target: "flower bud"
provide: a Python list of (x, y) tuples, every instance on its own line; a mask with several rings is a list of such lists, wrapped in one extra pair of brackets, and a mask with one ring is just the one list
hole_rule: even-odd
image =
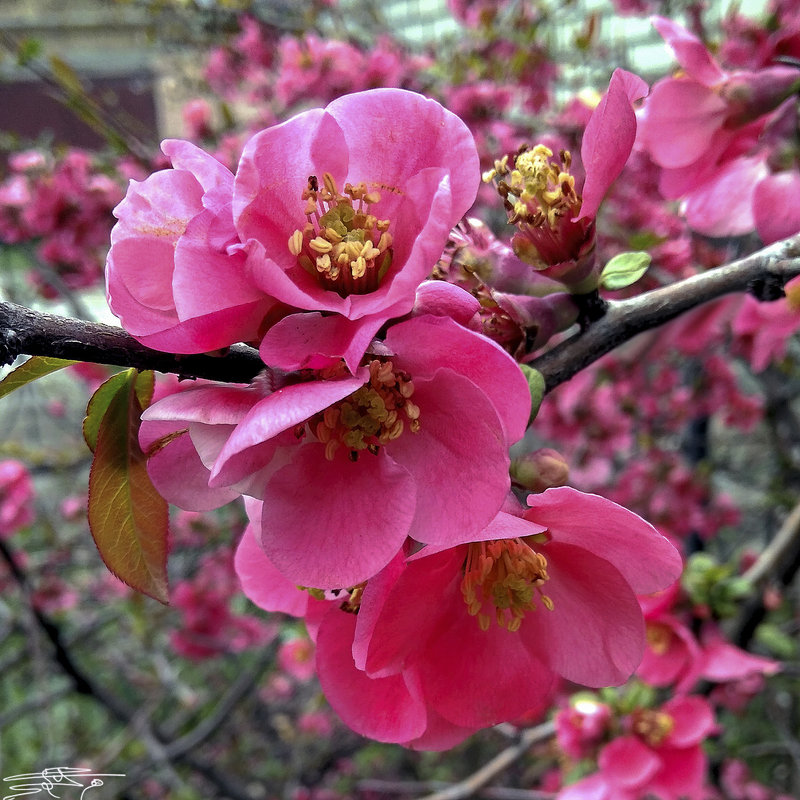
[(513, 460), (510, 471), (514, 483), (535, 493), (541, 493), (548, 488), (559, 487), (566, 484), (569, 474), (569, 468), (565, 458), (555, 450), (548, 448), (543, 448)]

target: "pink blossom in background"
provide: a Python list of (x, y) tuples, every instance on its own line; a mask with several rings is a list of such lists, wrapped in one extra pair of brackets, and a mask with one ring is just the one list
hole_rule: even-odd
[(637, 709), (628, 718), (628, 733), (613, 740), (601, 750), (598, 760), (599, 771), (558, 792), (557, 800), (638, 800), (651, 795), (663, 800), (705, 800), (708, 796), (706, 781), (707, 758), (701, 744), (716, 728), (712, 709), (707, 700), (699, 696), (675, 697), (658, 709)]
[(15, 460), (2, 460), (0, 464), (0, 538), (6, 538), (32, 523), (35, 519), (34, 502), (35, 493), (31, 476), (24, 464)]
[(771, 363), (784, 357), (790, 337), (794, 336), (800, 327), (800, 276), (788, 282), (785, 287), (786, 297), (770, 302), (761, 302), (749, 295), (745, 296), (741, 307), (732, 324), (732, 332), (736, 338), (735, 347), (747, 357), (754, 371), (761, 372)]
[(444, 317), (416, 317), (390, 327), (383, 345), (353, 377), (341, 369), (315, 375), (269, 373), (249, 387), (210, 386), (174, 393), (146, 409), (140, 438), (144, 447), (177, 430), (189, 430), (156, 454), (150, 474), (162, 495), (188, 508), (214, 503), (208, 492), (240, 493), (264, 500), (261, 541), (270, 560), (297, 584), (326, 588), (356, 585), (381, 569), (409, 536), (424, 542), (451, 545), (477, 534), (494, 516), (510, 488), (508, 447), (523, 436), (531, 409), (528, 384), (516, 363), (498, 345)]
[(611, 720), (611, 710), (609, 706), (601, 702), (578, 695), (568, 708), (557, 711), (555, 717), (557, 743), (562, 752), (575, 761), (591, 757), (608, 733)]
[(676, 23), (663, 17), (653, 17), (653, 24), (673, 50), (683, 70), (681, 76), (659, 80), (653, 87), (641, 113), (639, 142), (662, 169), (661, 192), (668, 199), (685, 198), (687, 218), (693, 229), (710, 236), (742, 235), (752, 230), (755, 224), (754, 192), (759, 183), (768, 176), (767, 148), (759, 139), (782, 102), (796, 92), (800, 82), (800, 71), (790, 66), (773, 66), (754, 71), (728, 72), (722, 69), (698, 38)]
[(315, 675), (314, 661), (314, 644), (307, 638), (295, 637), (282, 643), (279, 648), (277, 658), (278, 665), (284, 672), (300, 682), (307, 682)]

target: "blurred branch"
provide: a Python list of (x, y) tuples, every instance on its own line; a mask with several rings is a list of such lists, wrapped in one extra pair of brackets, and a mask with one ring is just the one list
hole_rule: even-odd
[(220, 713), (229, 714), (264, 669), (264, 655), (258, 662), (254, 670), (239, 678), (230, 689), (208, 721), (200, 723), (195, 730), (180, 739), (170, 743), (155, 726), (151, 726), (139, 709), (131, 709), (116, 695), (107, 691), (77, 664), (66, 647), (60, 627), (40, 610), (32, 600), (32, 592), (28, 578), (9, 549), (6, 542), (0, 539), (0, 556), (5, 562), (25, 597), (34, 620), (53, 648), (53, 659), (67, 676), (72, 680), (75, 691), (88, 697), (101, 704), (119, 723), (138, 731), (139, 739), (147, 749), (154, 762), (183, 762), (202, 775), (216, 787), (218, 797), (228, 797), (234, 800), (253, 800), (252, 795), (236, 779), (188, 751), (210, 736), (224, 720)]
[[(743, 576), (759, 588), (771, 581), (785, 588), (791, 584), (800, 568), (800, 503), (798, 503), (786, 519), (776, 535), (757, 560)], [(739, 647), (746, 648), (753, 637), (758, 626), (764, 619), (767, 611), (763, 598), (763, 592), (758, 592), (743, 608), (734, 628), (732, 639)]]
[[(630, 299), (607, 302), (602, 316), (581, 331), (532, 361), (531, 365), (542, 373), (549, 391), (618, 346), (644, 331), (661, 325), (700, 305), (730, 293), (749, 291), (762, 300), (773, 300), (783, 295), (783, 287), (788, 280), (800, 274), (800, 235), (762, 249), (747, 257)], [(195, 355), (175, 355), (152, 350), (140, 344), (120, 328), (44, 314), (10, 303), (0, 303), (0, 363), (10, 363), (19, 354), (48, 356), (179, 374), (183, 377), (247, 383), (265, 367), (255, 349), (244, 345), (234, 345), (223, 356)]]
[(491, 780), (521, 757), (534, 745), (552, 737), (555, 733), (555, 722), (546, 722), (534, 728), (528, 729), (522, 732), (518, 741), (505, 749), (475, 772), (464, 780), (421, 798), (421, 800), (462, 800), (471, 796), (483, 787)]

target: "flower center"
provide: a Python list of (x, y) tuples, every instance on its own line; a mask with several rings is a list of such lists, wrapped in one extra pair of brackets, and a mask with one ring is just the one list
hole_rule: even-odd
[(339, 192), (333, 176), (325, 172), (321, 188), (316, 176), (311, 176), (301, 198), (306, 202), (305, 213), (308, 221), (302, 230), (295, 230), (288, 242), (289, 249), (304, 269), (317, 278), (323, 288), (336, 292), (343, 297), (353, 294), (365, 294), (376, 290), (392, 263), (392, 236), (388, 231), (390, 219), (380, 220), (369, 212), (369, 207), (379, 202), (380, 194), (375, 191), (369, 191), (365, 183), (345, 184), (343, 195)]
[(477, 616), (481, 630), (488, 630), (491, 623), (491, 606), (494, 606), (494, 616), (498, 625), (512, 632), (518, 630), (526, 613), (536, 609), (534, 593), (538, 593), (541, 603), (550, 611), (554, 607), (551, 599), (541, 591), (541, 587), (549, 578), (546, 570), (547, 562), (544, 556), (536, 552), (520, 538), (470, 543), (468, 549), (461, 586), (461, 590), (470, 615)]
[(363, 593), (366, 586), (366, 581), (355, 586), (344, 589), (339, 589), (325, 590), (317, 588), (298, 585), (297, 588), (302, 591), (306, 591), (310, 596), (318, 600), (339, 601), (341, 610), (347, 613), (357, 614), (359, 610)]
[(414, 392), (414, 385), (409, 374), (394, 367), (392, 361), (375, 358), (368, 364), (369, 380), (355, 392), (311, 418), (308, 423), (310, 429), (325, 446), (326, 459), (332, 460), (339, 447), (344, 446), (349, 450), (351, 459), (357, 460), (359, 453), (365, 450), (377, 455), (380, 447), (398, 438), (407, 427), (415, 434), (420, 428), (420, 408), (410, 399)]
[(552, 160), (553, 152), (541, 143), (530, 150), (524, 150), (513, 157), (513, 165), (509, 167), (509, 157), (505, 156), (495, 163), (495, 167), (484, 175), (484, 181), (489, 182), (500, 176), (496, 186), (508, 212), (510, 224), (524, 223), (533, 227), (547, 226), (552, 229), (557, 228), (559, 219), (567, 215), (571, 218), (579, 213), (582, 199), (575, 192), (574, 177), (570, 174), (571, 156), (568, 150), (561, 151), (557, 161)]
[(666, 712), (649, 709), (638, 709), (632, 713), (632, 732), (647, 744), (653, 747), (658, 747), (671, 732), (674, 727), (674, 719)]
[(648, 622), (646, 626), (646, 637), (647, 643), (656, 655), (663, 655), (669, 650), (673, 637), (672, 630), (666, 625), (659, 623), (654, 623)]

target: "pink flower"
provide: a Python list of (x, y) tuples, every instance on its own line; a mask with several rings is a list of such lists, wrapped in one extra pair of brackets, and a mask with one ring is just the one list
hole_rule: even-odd
[(174, 168), (154, 173), (141, 183), (132, 180), (126, 196), (113, 212), (119, 220), (112, 231), (106, 274), (107, 296), (110, 307), (127, 331), (148, 347), (182, 353), (202, 352), (224, 347), (236, 342), (258, 340), (265, 315), (276, 302), (255, 287), (247, 278), (244, 254), (231, 249), (238, 241), (232, 220), (233, 174), (213, 157), (188, 142), (167, 139), (161, 146)]
[(275, 325), (262, 344), (261, 354), (266, 363), (286, 370), (322, 364), (288, 357), (283, 347), (286, 338), (315, 337), (310, 351), (334, 362), (342, 355), (353, 370), (374, 334), (389, 318), (402, 316), (412, 310), (417, 286), (431, 273), (453, 227), (473, 203), (479, 183), (478, 158), (472, 136), (461, 121), (437, 103), (412, 92), (395, 89), (378, 89), (341, 97), (322, 109), (305, 112), (282, 124), (258, 133), (246, 144), (236, 176), (233, 198), (234, 224), (247, 256), (247, 273), (265, 294), (295, 308), (335, 314), (321, 319), (295, 314)]
[(703, 697), (692, 696), (674, 698), (658, 709), (640, 709), (632, 713), (629, 720), (630, 734), (614, 740), (601, 751), (598, 762), (600, 771), (568, 787), (558, 794), (557, 800), (633, 800), (652, 795), (662, 800), (704, 800), (707, 796), (704, 784), (707, 760), (701, 745), (704, 740), (715, 728), (713, 713), (709, 704)]
[(752, 71), (725, 72), (698, 39), (676, 23), (661, 17), (654, 17), (653, 24), (673, 50), (684, 72), (679, 77), (663, 79), (654, 85), (645, 103), (640, 122), (640, 142), (663, 171), (660, 184), (662, 194), (671, 200), (685, 195), (687, 220), (694, 229), (709, 236), (742, 235), (754, 228), (754, 189), (767, 174), (766, 151), (756, 151), (770, 114), (800, 86), (800, 72), (794, 68), (778, 66)]
[(34, 494), (33, 482), (28, 471), (21, 462), (14, 460), (0, 461), (0, 537), (4, 538), (29, 525), (34, 521), (35, 514), (33, 506)]
[[(352, 376), (344, 371), (282, 375), (271, 372), (250, 387), (215, 386), (192, 389), (168, 396), (145, 411), (142, 438), (154, 450), (150, 425), (159, 422), (158, 438), (166, 436), (167, 448), (155, 454), (161, 463), (150, 475), (167, 500), (178, 499), (187, 507), (208, 503), (207, 488), (242, 493), (265, 501), (261, 542), (270, 560), (297, 584), (320, 587), (349, 587), (371, 577), (387, 563), (409, 535), (422, 542), (453, 545), (477, 534), (493, 517), (509, 490), (508, 447), (524, 434), (530, 409), (529, 387), (516, 363), (497, 345), (443, 317), (416, 317), (390, 327), (384, 342)], [(170, 450), (180, 442), (185, 452), (176, 452), (180, 469), (170, 468)], [(189, 437), (172, 435), (188, 429)]]
[(732, 332), (737, 338), (737, 346), (748, 358), (754, 371), (761, 372), (771, 363), (785, 356), (788, 341), (800, 328), (800, 276), (788, 282), (786, 286), (786, 297), (772, 302), (760, 302), (749, 295), (745, 296), (743, 303), (732, 324)]
[(282, 643), (278, 651), (277, 659), (279, 667), (298, 681), (303, 682), (309, 681), (314, 676), (314, 646), (310, 639), (296, 637)]
[(279, 573), (258, 544), (259, 514), (266, 514), (268, 505), (248, 504), (252, 521), (237, 551), (236, 568), (248, 596), (264, 608), (302, 614), (317, 646), (317, 670), (325, 696), (347, 725), (365, 736), (424, 749), (447, 749), (482, 727), (539, 713), (549, 704), (559, 676), (596, 686), (625, 681), (641, 658), (645, 631), (635, 591), (657, 589), (678, 577), (681, 559), (668, 542), (639, 517), (601, 498), (561, 487), (530, 498), (528, 510), (510, 505), (521, 517), (502, 511), (481, 534), (482, 540), (451, 547), (429, 546), (408, 558), (400, 550), (380, 573), (347, 590), (306, 595)]
[(643, 79), (618, 68), (612, 75), (608, 91), (592, 114), (583, 137), (581, 154), (585, 175), (582, 191), (578, 193), (574, 177), (570, 174), (571, 156), (564, 150), (556, 160), (550, 148), (540, 145), (518, 154), (511, 163), (507, 157), (498, 162), (486, 178), (502, 177), (497, 186), (509, 215), (509, 222), (519, 228), (512, 240), (514, 251), (521, 259), (549, 277), (567, 284), (573, 292), (582, 293), (596, 288), (598, 275), (595, 269), (595, 218), (602, 200), (628, 159), (636, 137), (636, 119), (631, 104), (648, 93)]
[[(430, 701), (441, 716), (465, 727), (488, 725), (517, 717), (541, 703), (543, 692), (556, 674), (582, 685), (599, 686), (623, 683), (638, 665), (644, 649), (644, 624), (635, 592), (661, 589), (680, 575), (681, 558), (667, 540), (634, 514), (602, 498), (562, 486), (530, 497), (521, 517), (502, 511), (474, 542), (447, 549), (429, 547), (412, 557), (389, 593), (365, 645), (364, 671), (374, 676), (416, 665)], [(524, 685), (517, 685), (521, 674), (529, 676)], [(438, 598), (434, 608), (430, 608), (430, 597)]]

